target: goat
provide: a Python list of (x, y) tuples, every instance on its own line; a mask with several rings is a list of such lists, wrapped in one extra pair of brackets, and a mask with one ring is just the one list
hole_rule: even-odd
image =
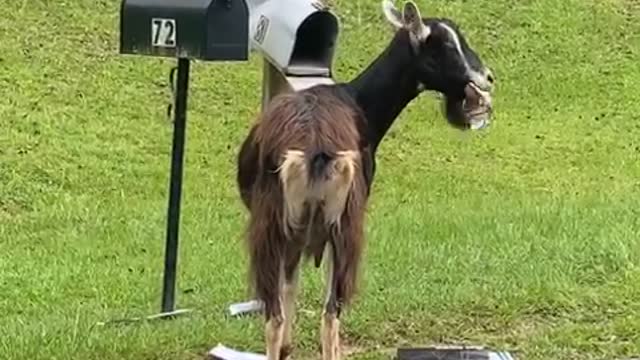
[(363, 229), (366, 206), (375, 172), (375, 153), (384, 136), (401, 111), (422, 92), (428, 90), (440, 92), (445, 98), (445, 117), (451, 125), (461, 129), (480, 129), (487, 126), (492, 113), (491, 92), (493, 80), (492, 75), (469, 46), (453, 21), (439, 18), (422, 18), (417, 5), (409, 0), (401, 13), (389, 0), (383, 0), (383, 13), (396, 30), (393, 39), (384, 51), (358, 76), (350, 82), (316, 86), (299, 91), (280, 94), (271, 100), (250, 130), (239, 151), (237, 181), (242, 200), (250, 213), (247, 235), (251, 282), (257, 297), (264, 305), (266, 351), (268, 360), (286, 359), (292, 351), (292, 328), (295, 312), (295, 301), (301, 258), (314, 258), (316, 267), (320, 266), (326, 247), (328, 266), (326, 298), (322, 318), (321, 333), (323, 360), (340, 359), (339, 326), (341, 311), (351, 302), (356, 290), (360, 260), (365, 242)]

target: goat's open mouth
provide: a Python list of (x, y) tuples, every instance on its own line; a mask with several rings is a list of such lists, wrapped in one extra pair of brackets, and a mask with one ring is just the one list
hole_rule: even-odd
[(465, 130), (466, 129), (478, 130), (482, 129), (489, 125), (492, 114), (492, 101), (490, 91), (485, 90), (472, 82), (468, 82), (460, 93), (454, 94), (445, 94), (444, 111), (447, 119), (452, 126)]
[(465, 96), (462, 102), (462, 111), (467, 124), (473, 130), (481, 129), (487, 126), (491, 117), (492, 109), (491, 95), (490, 95), (489, 91), (483, 90), (474, 83), (473, 82), (469, 82), (464, 89)]

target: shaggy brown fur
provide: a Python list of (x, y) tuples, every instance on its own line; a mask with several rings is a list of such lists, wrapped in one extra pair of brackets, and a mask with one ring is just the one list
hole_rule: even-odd
[(267, 350), (269, 359), (275, 359), (289, 351), (294, 298), (299, 264), (303, 254), (314, 257), (316, 266), (320, 265), (326, 247), (330, 248), (328, 287), (323, 324), (324, 332), (333, 333), (324, 346), (336, 354), (338, 318), (342, 305), (349, 303), (355, 292), (360, 258), (364, 242), (363, 225), (368, 188), (364, 169), (368, 169), (369, 149), (364, 132), (364, 122), (356, 107), (334, 87), (317, 86), (303, 91), (278, 95), (270, 103), (251, 130), (242, 147), (239, 159), (239, 182), (244, 203), (251, 210), (247, 237), (249, 250), (251, 280), (258, 299), (265, 303)]

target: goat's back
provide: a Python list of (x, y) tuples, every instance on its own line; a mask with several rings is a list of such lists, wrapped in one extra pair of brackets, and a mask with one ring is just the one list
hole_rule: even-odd
[(341, 89), (335, 86), (320, 85), (297, 92), (285, 93), (274, 97), (258, 120), (255, 131), (255, 139), (262, 159), (276, 166), (280, 163), (285, 152), (293, 149), (307, 152), (324, 151), (334, 154), (338, 152), (347, 150), (356, 151), (362, 147), (364, 139), (362, 118), (359, 114), (359, 109), (349, 97), (341, 93)]

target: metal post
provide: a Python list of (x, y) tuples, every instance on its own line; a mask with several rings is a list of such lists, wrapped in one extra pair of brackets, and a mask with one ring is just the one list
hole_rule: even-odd
[(177, 266), (180, 210), (183, 170), (186, 117), (190, 63), (189, 59), (179, 58), (178, 63), (174, 121), (174, 126), (170, 182), (168, 213), (166, 236), (166, 241), (162, 301), (161, 312), (166, 313), (174, 311), (175, 301), (176, 267)]
[(177, 267), (180, 211), (183, 169), (187, 104), (190, 63), (190, 59), (178, 58), (177, 81), (175, 93), (174, 129), (173, 136), (169, 196), (164, 268), (161, 312), (150, 316), (110, 320), (106, 322), (100, 322), (96, 325), (102, 326), (110, 324), (137, 322), (142, 320), (169, 319), (192, 311), (188, 309), (175, 309), (175, 291)]

